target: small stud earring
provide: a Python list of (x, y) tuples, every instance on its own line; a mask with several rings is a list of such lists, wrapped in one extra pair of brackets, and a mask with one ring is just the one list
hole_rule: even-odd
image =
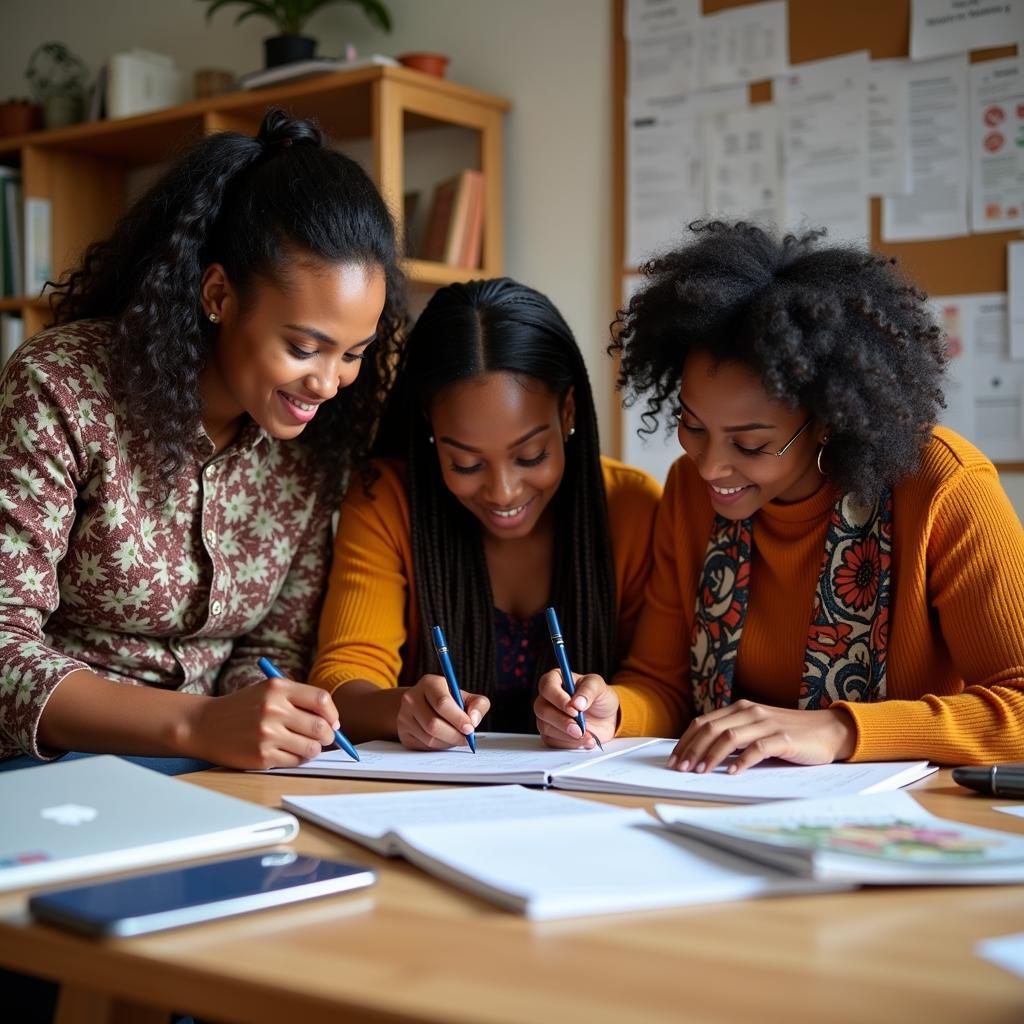
[(208, 315), (208, 319), (211, 323), (215, 324), (219, 323), (220, 318), (216, 312), (210, 312)]
[(566, 440), (571, 437), (575, 434), (575, 427), (570, 427), (567, 433)]
[(434, 435), (431, 434), (428, 439), (429, 443), (432, 445), (436, 444), (435, 443), (435, 439)]

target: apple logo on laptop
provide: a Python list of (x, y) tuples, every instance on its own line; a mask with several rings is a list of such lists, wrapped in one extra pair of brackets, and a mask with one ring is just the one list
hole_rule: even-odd
[(94, 820), (97, 816), (97, 810), (92, 807), (71, 803), (44, 808), (40, 813), (43, 818), (64, 826), (77, 826)]

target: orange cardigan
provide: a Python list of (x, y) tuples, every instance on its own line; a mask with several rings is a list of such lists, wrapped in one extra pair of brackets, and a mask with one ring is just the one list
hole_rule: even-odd
[[(361, 482), (355, 481), (343, 502), (328, 590), (321, 617), (318, 654), (308, 682), (331, 691), (351, 679), (364, 679), (383, 687), (412, 684), (420, 637), (419, 615), (416, 607), (408, 500), (405, 488), (405, 465), (399, 460), (379, 460), (376, 464), (381, 474), (372, 487), (373, 499), (366, 497)], [(628, 651), (651, 565), (651, 535), (661, 489), (654, 479), (643, 472), (610, 459), (601, 459), (608, 505), (610, 536), (615, 572), (619, 657)]]
[[(893, 490), (892, 582), (886, 701), (875, 703), (838, 702), (852, 716), (857, 736), (853, 760), (928, 759), (946, 764), (1024, 759), (1024, 532), (989, 460), (960, 436), (937, 427), (916, 473)], [(655, 526), (654, 566), (630, 655), (614, 680), (622, 702), (620, 734), (677, 736), (692, 717), (689, 677), (689, 645), (698, 579), (714, 515), (695, 464), (685, 456), (672, 466)], [(825, 486), (809, 499), (788, 506), (770, 502), (755, 516), (748, 610), (734, 677), (736, 695), (769, 705), (796, 707), (803, 659), (829, 513), (837, 494)]]

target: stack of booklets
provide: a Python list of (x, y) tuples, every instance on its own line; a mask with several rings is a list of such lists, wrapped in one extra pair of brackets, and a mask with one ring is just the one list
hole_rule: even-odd
[(909, 794), (897, 793), (782, 802), (742, 808), (693, 808), (658, 805), (661, 826), (643, 809), (627, 809), (549, 792), (502, 786), (484, 790), (449, 789), (372, 794), (283, 797), (283, 806), (296, 814), (387, 856), (399, 855), (433, 875), (510, 910), (539, 919), (655, 909), (760, 897), (846, 890), (864, 884), (946, 884), (1024, 882), (1024, 837), (967, 826), (931, 816)]
[(479, 790), (435, 790), (374, 794), (283, 797), (282, 803), (289, 811), (386, 855), (400, 855), (432, 875), (534, 920), (683, 906), (765, 896), (830, 891), (847, 886), (799, 878), (690, 841), (659, 826), (647, 812), (513, 786)]
[(410, 751), (396, 742), (376, 741), (359, 745), (361, 761), (356, 763), (340, 750), (330, 750), (294, 768), (272, 768), (271, 773), (445, 783), (517, 784), (613, 794), (745, 803), (800, 798), (811, 792), (823, 797), (875, 792), (903, 787), (938, 770), (927, 762), (884, 762), (798, 766), (776, 761), (766, 762), (737, 775), (728, 775), (724, 766), (705, 774), (672, 771), (664, 767), (676, 741), (646, 738), (615, 739), (605, 744), (605, 751), (555, 750), (545, 746), (538, 736), (478, 732), (476, 755), (465, 746), (437, 752)]
[(479, 268), (482, 248), (484, 205), (484, 178), (480, 171), (466, 169), (454, 177), (436, 185), (420, 251), (421, 258), (467, 269)]

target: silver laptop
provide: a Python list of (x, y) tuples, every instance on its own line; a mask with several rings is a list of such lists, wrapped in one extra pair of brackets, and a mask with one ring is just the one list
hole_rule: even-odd
[(211, 791), (110, 756), (95, 757), (0, 773), (0, 890), (45, 883), (289, 841), (298, 833), (298, 823), (292, 815)]

